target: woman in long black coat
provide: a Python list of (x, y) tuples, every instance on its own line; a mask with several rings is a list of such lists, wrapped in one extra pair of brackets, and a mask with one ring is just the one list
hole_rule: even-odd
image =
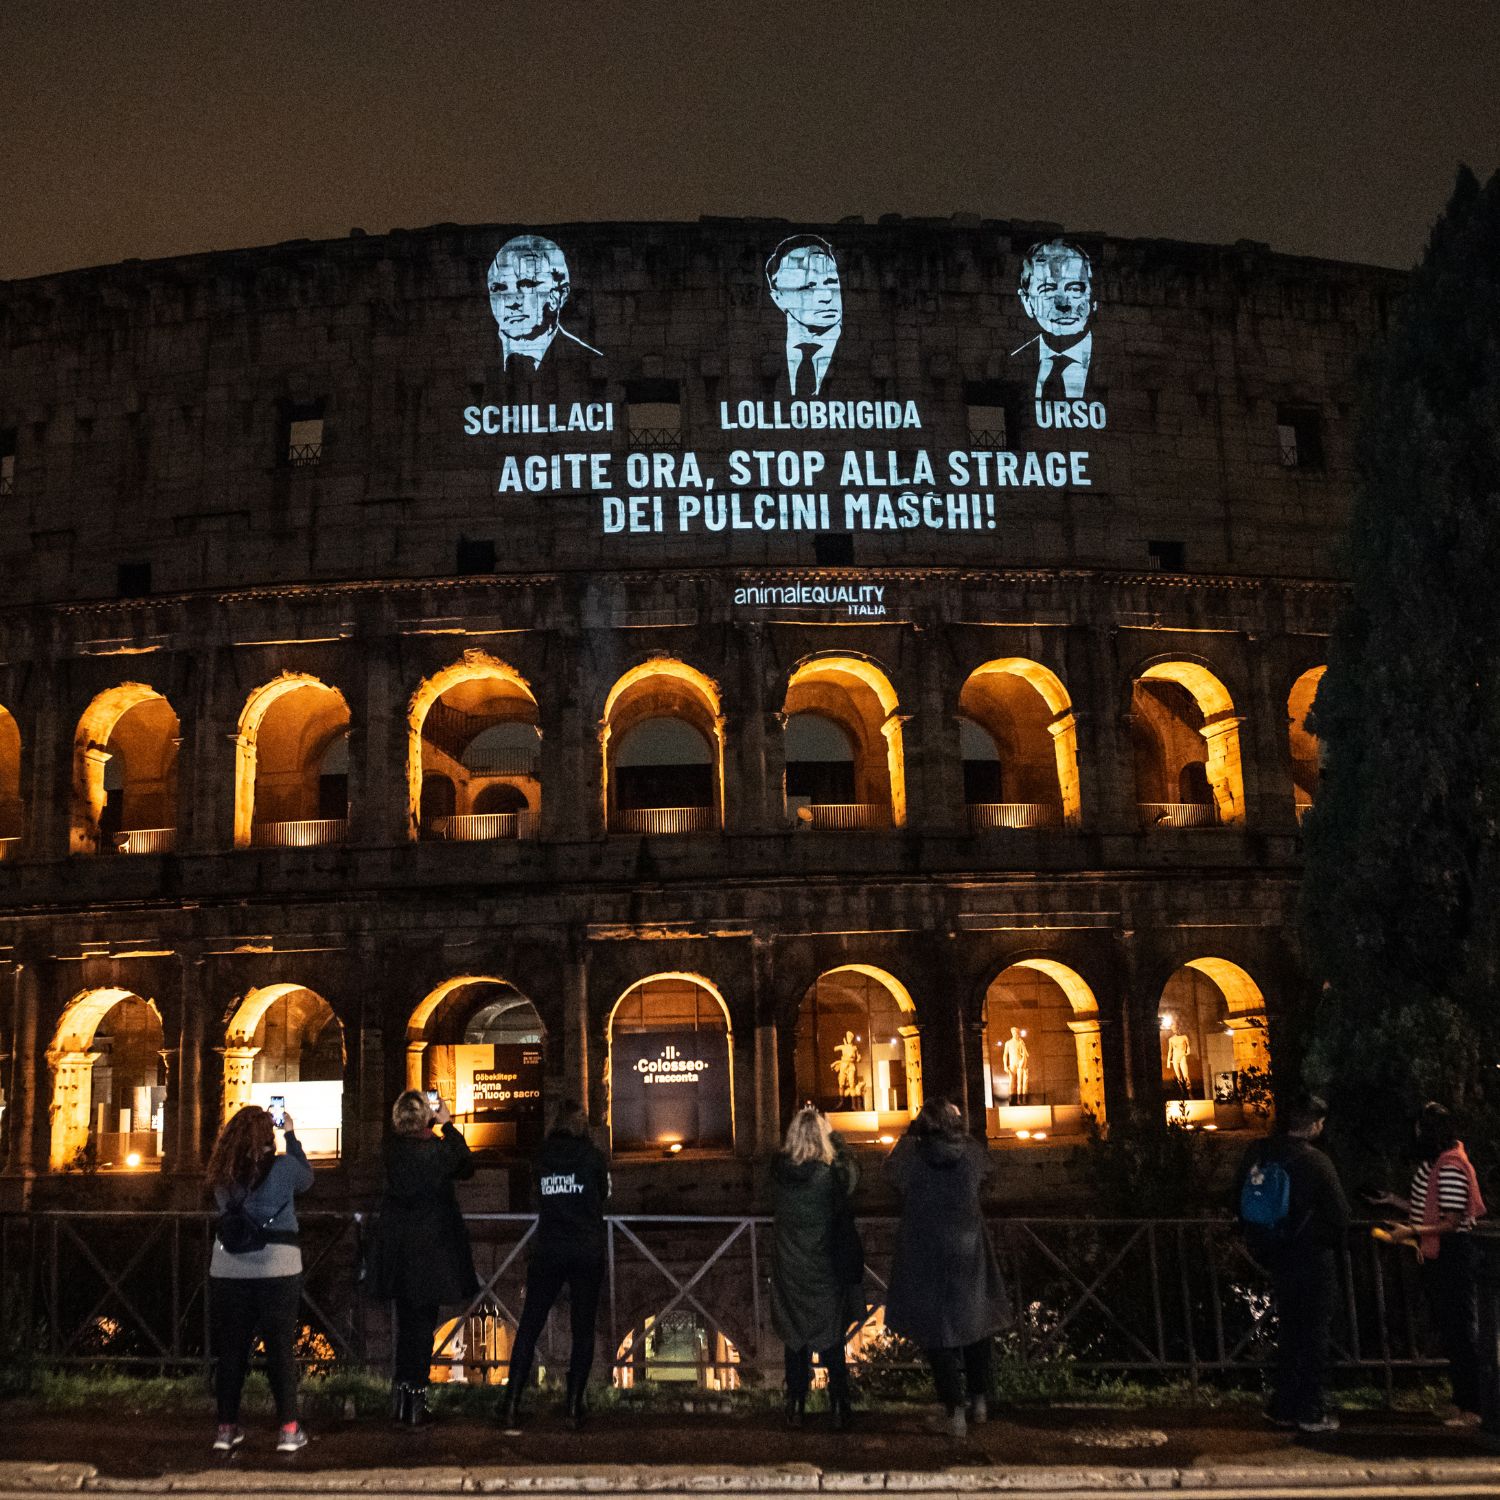
[(422, 1092), (410, 1089), (398, 1097), (392, 1111), (393, 1134), (385, 1149), (386, 1186), (377, 1231), (375, 1294), (394, 1303), (396, 1356), (392, 1401), (393, 1419), (418, 1426), (428, 1420), (426, 1390), (440, 1308), (442, 1304), (466, 1302), (479, 1291), (467, 1229), (453, 1185), (474, 1175), (474, 1160), (445, 1103), (439, 1101), (435, 1112)]
[(800, 1427), (811, 1379), (811, 1354), (817, 1352), (829, 1374), (829, 1392), (836, 1427), (845, 1430), (851, 1423), (851, 1403), (844, 1347), (851, 1328), (862, 1321), (866, 1311), (862, 1282), (842, 1279), (833, 1254), (835, 1227), (858, 1180), (858, 1167), (818, 1109), (807, 1105), (792, 1118), (783, 1149), (773, 1160), (771, 1172), (774, 1212), (771, 1323), (785, 1346), (786, 1407), (789, 1424)]
[(902, 1197), (903, 1207), (886, 1305), (886, 1326), (922, 1348), (954, 1436), (965, 1435), (968, 1420), (983, 1421), (987, 1417), (991, 1338), (1011, 1325), (1010, 1305), (981, 1213), (980, 1192), (991, 1167), (987, 1151), (965, 1131), (960, 1113), (950, 1101), (928, 1100), (886, 1162), (886, 1173)]

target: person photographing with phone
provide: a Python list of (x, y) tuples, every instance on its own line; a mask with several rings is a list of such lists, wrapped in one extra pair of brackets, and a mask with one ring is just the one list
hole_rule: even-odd
[[(279, 1122), (266, 1110), (253, 1104), (243, 1107), (223, 1126), (210, 1157), (206, 1178), (219, 1212), (210, 1267), (212, 1326), (217, 1361), (215, 1379), (217, 1422), (213, 1451), (227, 1455), (243, 1442), (238, 1412), (257, 1332), (264, 1341), (269, 1379), (279, 1421), (278, 1452), (293, 1453), (307, 1444), (297, 1411), (297, 1371), (294, 1349), (301, 1295), (303, 1268), (294, 1198), (313, 1185), (314, 1176), (290, 1116), (278, 1099)], [(284, 1153), (277, 1153), (276, 1129), (283, 1131)]]
[(406, 1090), (392, 1105), (392, 1134), (384, 1150), (386, 1184), (376, 1235), (373, 1289), (376, 1296), (394, 1304), (395, 1360), (392, 1393), (392, 1420), (416, 1427), (430, 1420), (426, 1393), (441, 1305), (468, 1302), (479, 1290), (467, 1228), (457, 1198), (455, 1183), (472, 1177), (476, 1166), (463, 1135), (454, 1124), (450, 1110), (435, 1091)]

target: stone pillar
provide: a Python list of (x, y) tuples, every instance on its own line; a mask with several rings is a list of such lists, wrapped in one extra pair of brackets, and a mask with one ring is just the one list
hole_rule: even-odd
[(204, 1057), (206, 1041), (206, 1007), (202, 981), (204, 962), (200, 944), (189, 944), (179, 952), (179, 997), (180, 1025), (175, 1067), (172, 1071), (166, 1111), (166, 1158), (162, 1171), (196, 1175), (202, 1168), (204, 1141)]
[(222, 1059), (222, 1090), (219, 1121), (221, 1125), (242, 1107), (250, 1102), (250, 1087), (253, 1080), (254, 1060), (261, 1048), (249, 1045), (228, 1045), (216, 1050)]
[(410, 1090), (423, 1090), (424, 1055), (428, 1045), (426, 1041), (408, 1041), (405, 1052), (405, 1089)]
[(100, 846), (100, 822), (106, 797), (104, 786), (105, 768), (112, 755), (101, 746), (90, 744), (77, 753), (73, 769), (75, 782), (70, 800), (68, 835), (69, 851), (74, 854), (91, 855), (98, 853)]
[(598, 1130), (606, 1124), (602, 1074), (596, 1089), (591, 1054), (591, 1028), (588, 998), (587, 949), (580, 935), (574, 935), (564, 966), (563, 1012), (563, 1078), (567, 1096), (581, 1104), (588, 1112), (593, 1126)]
[(392, 659), (393, 626), (385, 617), (384, 607), (372, 602), (359, 619), (354, 640), (365, 671), (356, 703), (351, 703), (350, 767), (351, 843), (366, 846), (390, 846), (408, 843), (410, 830), (406, 704), (414, 685), (397, 682)]
[(1206, 774), (1214, 797), (1218, 824), (1224, 826), (1241, 826), (1245, 821), (1245, 790), (1239, 728), (1245, 719), (1230, 712), (1213, 715), (1199, 731), (1207, 743)]
[(1068, 1020), (1068, 1029), (1074, 1034), (1081, 1107), (1099, 1121), (1105, 1121), (1107, 1114), (1105, 1092), (1101, 1026), (1097, 1017)]
[(918, 713), (913, 727), (903, 736), (908, 757), (908, 788), (912, 795), (907, 820), (914, 827), (934, 832), (959, 833), (967, 831), (959, 721), (947, 667), (950, 659), (941, 634), (928, 628), (919, 635), (921, 669)]
[(587, 721), (576, 698), (569, 698), (555, 716), (549, 713), (543, 724), (539, 765), (542, 794), (541, 837), (547, 841), (577, 842), (603, 835), (600, 796), (597, 726)]
[(1114, 632), (1097, 629), (1070, 643), (1070, 681), (1076, 679), (1086, 691), (1080, 697), (1089, 707), (1076, 711), (1080, 791), (1085, 826), (1107, 833), (1136, 833), (1139, 823), (1130, 723), (1131, 701), (1127, 687), (1123, 701), (1118, 700)]
[(91, 1051), (49, 1051), (47, 1060), (52, 1073), (51, 1125), (48, 1168), (55, 1172), (68, 1169), (88, 1143), (90, 1130), (92, 1067), (102, 1054)]
[(755, 1019), (754, 1042), (755, 1112), (753, 1142), (755, 1155), (770, 1156), (779, 1148), (781, 1137), (781, 1101), (779, 1047), (774, 976), (774, 941), (770, 936), (756, 935), (751, 940), (752, 999)]
[(13, 1031), (8, 1093), (8, 1150), (5, 1175), (28, 1180), (40, 1171), (45, 1149), (43, 1133), (47, 1116), (47, 1071), (39, 1034), (43, 974), (40, 956), (23, 951), (17, 956), (9, 977), (12, 994)]
[(65, 857), (70, 847), (69, 829), (72, 803), (73, 763), (72, 725), (64, 725), (58, 700), (65, 674), (51, 670), (47, 688), (35, 720), (33, 744), (22, 748), (30, 753), (31, 789), (27, 802), (27, 840), (25, 852), (29, 858), (58, 859)]
[(966, 1114), (970, 1133), (981, 1142), (987, 1142), (989, 1133), (988, 1111), (985, 1100), (985, 1054), (986, 1028), (982, 1015), (979, 1019), (965, 1018), (963, 1030), (964, 1098), (959, 1101)]

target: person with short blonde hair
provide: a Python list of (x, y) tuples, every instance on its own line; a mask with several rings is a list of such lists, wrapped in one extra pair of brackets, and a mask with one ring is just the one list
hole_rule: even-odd
[(397, 1135), (420, 1138), (430, 1134), (435, 1120), (435, 1114), (422, 1090), (408, 1089), (398, 1096), (392, 1107), (392, 1127)]
[(858, 1168), (821, 1111), (809, 1103), (794, 1114), (786, 1133), (784, 1147), (772, 1163), (773, 1231), (772, 1322), (785, 1347), (786, 1408), (789, 1425), (801, 1426), (811, 1379), (811, 1358), (815, 1350), (828, 1373), (830, 1398), (836, 1426), (842, 1430), (851, 1424), (851, 1400), (844, 1346), (851, 1329), (863, 1321), (866, 1309), (862, 1281), (850, 1282), (841, 1276), (834, 1249), (836, 1224), (849, 1212), (849, 1199), (858, 1180)]

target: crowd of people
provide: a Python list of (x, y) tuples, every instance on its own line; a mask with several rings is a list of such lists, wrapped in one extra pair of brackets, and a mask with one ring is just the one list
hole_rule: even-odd
[[(926, 1101), (883, 1165), (902, 1206), (885, 1305), (885, 1327), (923, 1351), (947, 1432), (958, 1438), (989, 1417), (993, 1339), (1012, 1326), (1013, 1314), (980, 1203), (992, 1159), (949, 1100)], [(277, 1451), (293, 1454), (308, 1442), (298, 1414), (295, 1346), (303, 1281), (295, 1200), (314, 1180), (290, 1115), (281, 1120), (282, 1150), (270, 1112), (250, 1104), (224, 1124), (207, 1173), (219, 1213), (210, 1268), (217, 1416), (214, 1450), (227, 1456), (243, 1442), (239, 1405), (257, 1336), (262, 1339), (278, 1423)], [(1269, 1271), (1277, 1320), (1277, 1356), (1267, 1418), (1275, 1426), (1310, 1434), (1332, 1433), (1339, 1424), (1324, 1402), (1341, 1251), (1350, 1233), (1351, 1209), (1331, 1159), (1317, 1145), (1328, 1114), (1323, 1100), (1304, 1093), (1283, 1109), (1279, 1132), (1249, 1148), (1235, 1180), (1234, 1203), (1248, 1250)], [(854, 1421), (846, 1342), (866, 1318), (865, 1255), (852, 1205), (860, 1168), (819, 1109), (809, 1104), (795, 1113), (771, 1169), (773, 1220), (771, 1323), (785, 1347), (785, 1412), (790, 1427), (803, 1426), (816, 1357), (826, 1373), (832, 1426), (845, 1431)], [(385, 1188), (368, 1273), (373, 1294), (393, 1305), (392, 1420), (416, 1427), (430, 1421), (427, 1387), (441, 1309), (469, 1303), (480, 1288), (455, 1184), (474, 1174), (473, 1157), (445, 1102), (410, 1089), (397, 1097), (385, 1157)], [(538, 1338), (558, 1297), (567, 1289), (572, 1324), (565, 1411), (575, 1427), (584, 1424), (606, 1254), (607, 1157), (592, 1142), (586, 1112), (569, 1102), (559, 1109), (534, 1165), (538, 1222), (529, 1243), (525, 1296), (496, 1418), (507, 1431), (518, 1431)], [(1406, 1196), (1365, 1190), (1368, 1207), (1396, 1215), (1376, 1236), (1414, 1252), (1452, 1383), (1451, 1425), (1477, 1424), (1483, 1395), (1473, 1225), (1486, 1211), (1477, 1176), (1447, 1109), (1429, 1103), (1415, 1124), (1416, 1167)]]

